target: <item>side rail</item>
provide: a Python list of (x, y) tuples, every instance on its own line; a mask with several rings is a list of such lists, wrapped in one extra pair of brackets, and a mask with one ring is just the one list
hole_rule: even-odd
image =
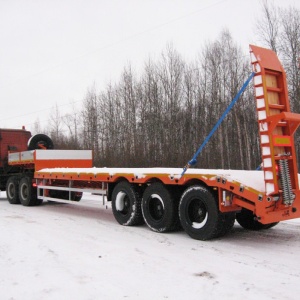
[(44, 179), (42, 180), (37, 180), (36, 184), (37, 188), (37, 198), (43, 201), (45, 200), (50, 201), (56, 201), (68, 203), (71, 201), (78, 202), (80, 201), (83, 193), (87, 193), (96, 194), (102, 197), (103, 205), (105, 202), (105, 198), (107, 195), (107, 185), (103, 182), (98, 188), (76, 187), (73, 186), (73, 180), (67, 180), (64, 185), (52, 185), (48, 180)]

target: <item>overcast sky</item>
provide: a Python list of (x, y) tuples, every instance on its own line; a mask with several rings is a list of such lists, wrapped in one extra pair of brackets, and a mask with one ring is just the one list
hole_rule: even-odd
[[(224, 28), (228, 28), (236, 42), (241, 45), (247, 55), (249, 43), (260, 45), (255, 35), (255, 22), (261, 13), (261, 0), (0, 0), (0, 97), (1, 101), (0, 118), (0, 128), (21, 128), (24, 124), (29, 131), (38, 119), (42, 128), (46, 127), (52, 109), (57, 105), (62, 114), (72, 110), (72, 102), (78, 109), (88, 89), (94, 84), (99, 91), (109, 83), (117, 81), (124, 67), (130, 63), (137, 72), (141, 68), (148, 57), (158, 57), (168, 43), (173, 43), (174, 47), (187, 60), (195, 58), (205, 43), (216, 38)], [(291, 5), (300, 8), (300, 0), (272, 0), (276, 5), (283, 7)]]

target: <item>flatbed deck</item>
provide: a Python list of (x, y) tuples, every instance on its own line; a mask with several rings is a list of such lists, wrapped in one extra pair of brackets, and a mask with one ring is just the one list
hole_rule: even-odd
[(188, 169), (185, 174), (181, 177), (182, 172), (182, 168), (102, 168), (47, 168), (39, 170), (35, 174), (35, 178), (46, 178), (78, 180), (86, 179), (103, 181), (106, 182), (112, 182), (121, 177), (131, 178), (136, 183), (143, 183), (152, 178), (157, 177), (167, 184), (184, 184), (192, 178), (198, 178), (207, 182), (217, 180), (217, 178), (225, 179), (228, 183), (232, 183), (241, 186), (248, 187), (260, 193), (265, 193), (264, 176), (262, 171), (233, 170), (215, 169)]

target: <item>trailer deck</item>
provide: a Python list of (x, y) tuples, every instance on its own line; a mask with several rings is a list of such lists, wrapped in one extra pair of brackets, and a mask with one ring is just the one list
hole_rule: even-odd
[(35, 174), (35, 178), (52, 179), (84, 180), (110, 182), (114, 182), (123, 177), (130, 178), (131, 182), (140, 183), (145, 183), (153, 178), (157, 178), (165, 184), (173, 184), (182, 185), (191, 179), (197, 178), (205, 182), (210, 186), (209, 181), (214, 182), (220, 179), (227, 182), (250, 189), (259, 193), (265, 193), (265, 188), (263, 180), (264, 176), (262, 171), (233, 170), (213, 169), (188, 169), (181, 178), (182, 168), (99, 168), (93, 167), (95, 168), (47, 168), (39, 170)]

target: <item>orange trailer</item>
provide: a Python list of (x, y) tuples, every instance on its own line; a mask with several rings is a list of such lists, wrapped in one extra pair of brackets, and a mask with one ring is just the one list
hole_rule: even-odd
[[(25, 174), (15, 189), (22, 204), (27, 206), (40, 204), (43, 200), (78, 201), (82, 192), (104, 193), (111, 202), (114, 216), (118, 223), (129, 226), (145, 222), (152, 231), (165, 232), (182, 227), (193, 239), (206, 240), (225, 235), (237, 220), (241, 226), (247, 229), (257, 230), (271, 228), (281, 221), (300, 217), (300, 198), (298, 174), (294, 141), (294, 134), (300, 123), (300, 115), (290, 112), (285, 72), (275, 53), (270, 50), (250, 45), (251, 62), (255, 73), (254, 78), (255, 99), (258, 118), (262, 158), (262, 171), (194, 169), (189, 169), (183, 174), (180, 168), (92, 168), (92, 151), (35, 150), (9, 154), (10, 165), (28, 165), (34, 172), (31, 177)], [(8, 192), (8, 201), (13, 202), (10, 197)]]

